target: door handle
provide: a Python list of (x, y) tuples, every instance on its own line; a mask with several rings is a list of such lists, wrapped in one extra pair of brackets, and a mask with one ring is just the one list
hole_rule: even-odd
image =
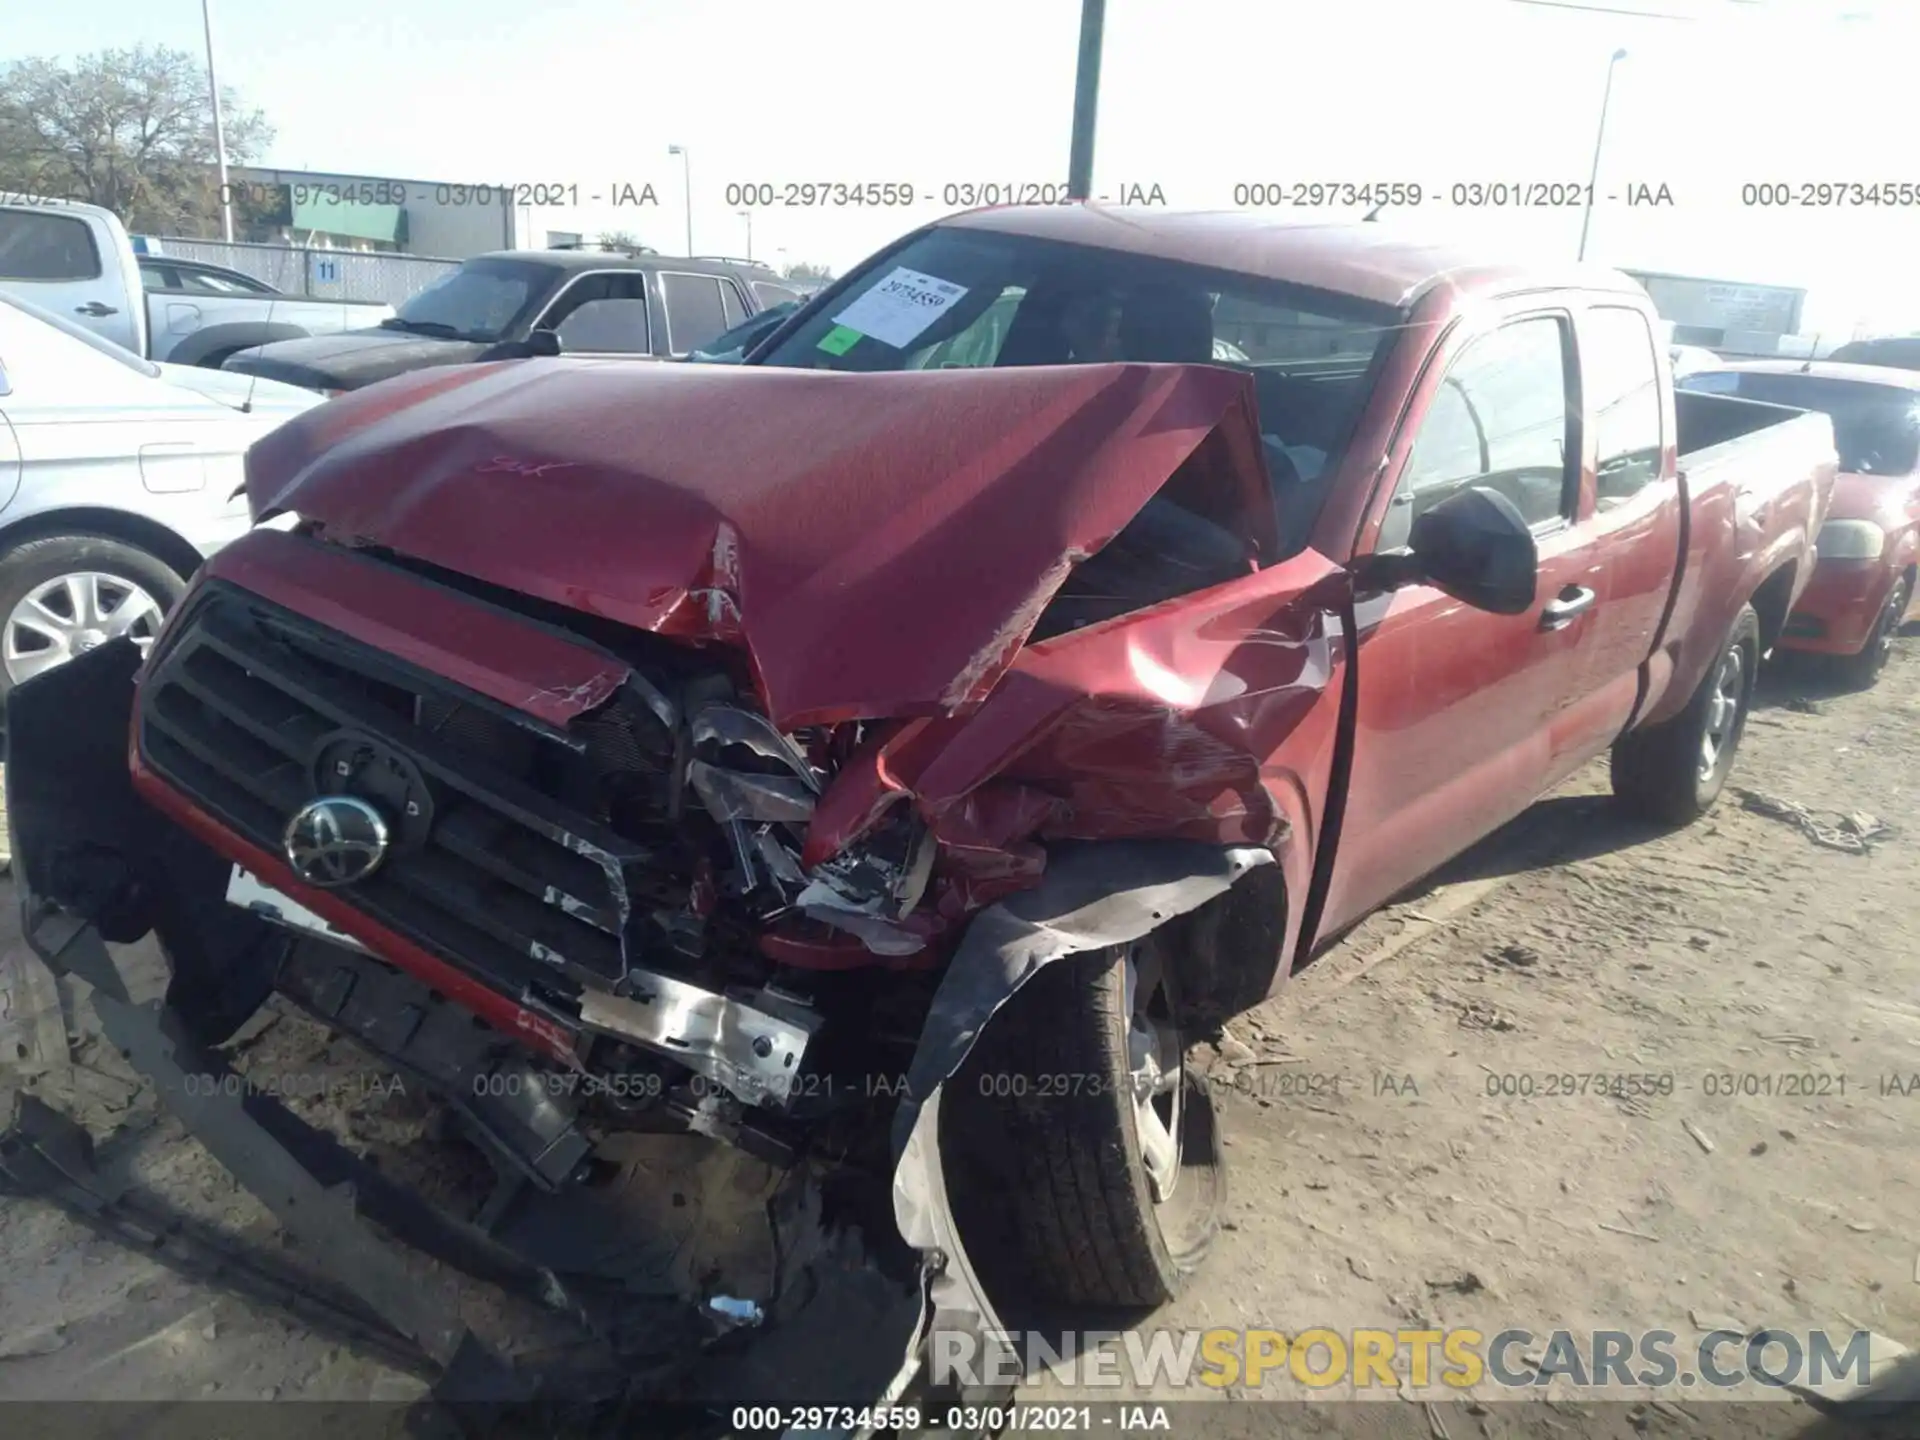
[(75, 307), (75, 313), (96, 318), (119, 313), (117, 307), (107, 305), (102, 302), (96, 300)]
[(1558, 596), (1543, 607), (1539, 628), (1544, 631), (1553, 631), (1565, 628), (1597, 601), (1597, 593), (1592, 589), (1576, 586), (1567, 586)]

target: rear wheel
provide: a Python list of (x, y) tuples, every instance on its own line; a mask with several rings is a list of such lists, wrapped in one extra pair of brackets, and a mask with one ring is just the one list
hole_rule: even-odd
[(1760, 656), (1759, 621), (1752, 606), (1744, 606), (1704, 679), (1680, 714), (1657, 726), (1629, 733), (1614, 744), (1611, 757), (1611, 784), (1617, 800), (1635, 816), (1666, 825), (1684, 825), (1702, 816), (1717, 800), (1731, 771), (1751, 704)]
[(0, 553), (0, 703), (20, 683), (111, 640), (127, 635), (144, 651), (152, 642), (166, 613), (183, 593), (185, 581), (159, 558), (124, 542), (97, 535), (69, 534), (30, 539)]
[(1896, 580), (1864, 646), (1854, 655), (1833, 657), (1832, 666), (1836, 679), (1849, 689), (1865, 690), (1875, 685), (1892, 657), (1895, 639), (1904, 620), (1912, 595), (1912, 576), (1905, 574)]
[(972, 1070), (982, 1100), (996, 1108), (1010, 1148), (1008, 1192), (1003, 1196), (1037, 1298), (1076, 1306), (1156, 1306), (1172, 1299), (1195, 1272), (1217, 1233), (1226, 1184), (1208, 1089), (1186, 1066), (1177, 991), (1160, 948), (1150, 939), (1053, 961), (1027, 983), (986, 1029)]

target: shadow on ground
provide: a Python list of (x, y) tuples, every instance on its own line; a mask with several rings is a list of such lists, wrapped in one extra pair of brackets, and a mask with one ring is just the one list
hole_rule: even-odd
[(1607, 794), (1550, 795), (1446, 865), (1401, 900), (1411, 900), (1445, 886), (1523, 874), (1622, 850), (1656, 839), (1668, 832), (1660, 826), (1629, 818)]

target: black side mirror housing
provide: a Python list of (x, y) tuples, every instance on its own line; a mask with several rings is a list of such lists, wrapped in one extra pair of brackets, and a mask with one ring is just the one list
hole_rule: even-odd
[(1515, 615), (1528, 611), (1536, 600), (1539, 564), (1536, 540), (1524, 516), (1507, 497), (1489, 488), (1477, 486), (1452, 495), (1414, 519), (1409, 534), (1409, 552), (1421, 576), (1440, 590), (1470, 606), (1496, 614)]
[(526, 356), (530, 358), (554, 358), (562, 354), (563, 348), (557, 332), (549, 328), (540, 328), (531, 331), (523, 343)]

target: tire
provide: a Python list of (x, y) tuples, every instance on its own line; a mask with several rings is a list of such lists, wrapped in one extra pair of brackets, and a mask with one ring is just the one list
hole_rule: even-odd
[[(999, 1200), (1023, 1257), (1031, 1299), (1075, 1306), (1154, 1307), (1173, 1299), (1197, 1269), (1217, 1234), (1225, 1190), (1224, 1163), (1208, 1090), (1186, 1067), (1171, 976), (1152, 939), (1063, 958), (1046, 965), (987, 1026), (969, 1068), (981, 1104), (993, 1107), (1005, 1143), (1006, 1188)], [(1175, 1177), (1164, 1199), (1157, 1199), (1135, 1103), (1136, 1066), (1130, 1063), (1129, 1035), (1139, 1035), (1144, 1057), (1148, 1032), (1131, 1027), (1130, 987), (1144, 992), (1165, 1023), (1158, 1027), (1161, 1074), (1171, 1076), (1165, 1092), (1147, 1101), (1161, 1118), (1159, 1136), (1178, 1136), (1170, 1166), (1165, 1145), (1155, 1147), (1161, 1174)]]
[[(159, 620), (178, 600), (186, 587), (183, 577), (154, 555), (124, 542), (99, 535), (63, 534), (26, 540), (0, 552), (0, 707), (21, 680), (105, 639), (114, 638), (130, 620), (134, 639), (149, 639)], [(79, 579), (79, 594), (94, 596), (106, 612), (103, 624), (92, 626), (80, 624), (71, 589), (48, 590), (67, 577), (90, 577), (98, 580)], [(50, 635), (68, 617), (68, 655), (38, 664), (31, 657), (61, 648)], [(36, 612), (26, 607), (30, 597), (45, 597), (47, 606)], [(136, 604), (139, 594), (153, 602), (151, 609)], [(133, 603), (140, 613), (122, 609)]]
[(1912, 597), (1912, 576), (1904, 575), (1897, 578), (1866, 642), (1860, 651), (1852, 655), (1830, 657), (1831, 671), (1837, 683), (1850, 690), (1863, 691), (1876, 685), (1892, 656), (1895, 638), (1904, 621), (1907, 609)]
[[(1731, 771), (1750, 710), (1761, 653), (1759, 621), (1751, 605), (1743, 606), (1711, 667), (1681, 713), (1657, 726), (1628, 733), (1615, 743), (1611, 755), (1611, 786), (1617, 801), (1634, 817), (1673, 827), (1689, 824), (1704, 815), (1717, 800)], [(1714, 740), (1710, 765), (1707, 748), (1710, 737)]]

